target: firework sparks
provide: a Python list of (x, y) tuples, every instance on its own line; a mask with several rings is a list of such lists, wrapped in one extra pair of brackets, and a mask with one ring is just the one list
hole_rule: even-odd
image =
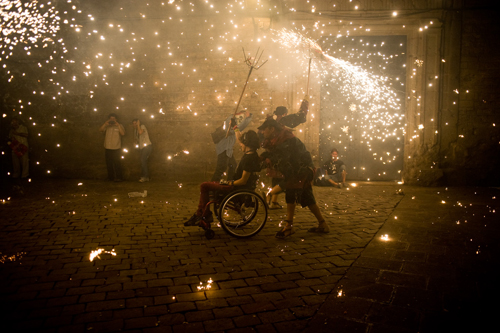
[(54, 7), (41, 4), (37, 1), (32, 1), (24, 3), (19, 0), (14, 1), (0, 0), (0, 14), (2, 18), (1, 26), (2, 30), (0, 37), (0, 44), (3, 49), (2, 54), (6, 58), (13, 55), (13, 51), (5, 51), (5, 49), (13, 50), (13, 46), (20, 44), (27, 44), (25, 48), (29, 56), (31, 47), (41, 40), (44, 44), (42, 46), (47, 48), (47, 43), (53, 43), (53, 38), (60, 29), (60, 18)]
[(90, 253), (89, 259), (91, 262), (96, 258), (101, 259), (100, 256), (100, 254), (105, 253), (105, 254), (109, 254), (113, 256), (116, 256), (116, 253), (114, 249), (110, 250), (112, 251), (107, 251), (101, 248), (96, 250), (95, 250)]
[(373, 140), (379, 140), (383, 142), (390, 138), (400, 139), (404, 134), (404, 117), (401, 113), (401, 104), (395, 92), (386, 85), (389, 78), (373, 74), (359, 66), (338, 58), (333, 57), (324, 52), (316, 42), (298, 32), (285, 29), (273, 31), (273, 41), (279, 44), (281, 48), (294, 55), (304, 66), (311, 53), (318, 59), (312, 67), (318, 76), (329, 82), (328, 86), (337, 87), (340, 92), (350, 104), (349, 108), (352, 112), (356, 111), (358, 122), (357, 127), (361, 129), (361, 135), (365, 142), (370, 148)]
[(207, 290), (211, 289), (211, 286), (213, 282), (214, 281), (210, 278), (206, 283), (207, 284), (203, 284), (201, 281), (199, 286), (197, 286), (197, 288), (199, 291), (203, 290)]

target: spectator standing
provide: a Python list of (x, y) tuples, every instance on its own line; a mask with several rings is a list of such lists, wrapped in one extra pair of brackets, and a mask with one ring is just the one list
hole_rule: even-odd
[(11, 122), (11, 129), (9, 133), (9, 144), (12, 149), (12, 164), (13, 168), (12, 177), (15, 179), (19, 178), (23, 179), (27, 179), (29, 176), (29, 157), (28, 152), (29, 148), (28, 139), (28, 130), (26, 126), (17, 118), (13, 118)]
[(132, 123), (134, 130), (134, 136), (137, 146), (140, 150), (141, 172), (141, 176), (138, 182), (148, 182), (150, 179), (148, 165), (148, 160), (150, 155), (152, 151), (152, 144), (150, 140), (148, 131), (144, 124), (141, 124), (140, 119), (134, 119)]
[(111, 113), (105, 123), (101, 126), (99, 130), (104, 133), (105, 137), (104, 142), (105, 154), (108, 176), (108, 180), (113, 181), (123, 181), (123, 175), (121, 163), (121, 137), (125, 135), (124, 127), (118, 122), (118, 115)]

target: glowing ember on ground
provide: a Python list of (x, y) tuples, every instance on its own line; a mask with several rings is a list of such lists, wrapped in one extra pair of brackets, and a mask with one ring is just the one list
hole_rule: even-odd
[(211, 289), (211, 285), (213, 282), (214, 281), (210, 278), (206, 283), (205, 285), (201, 282), (200, 281), (200, 286), (197, 286), (197, 289), (200, 290), (207, 290)]
[(4, 264), (6, 262), (11, 262), (19, 260), (27, 253), (25, 252), (19, 252), (13, 255), (5, 255), (0, 252), (0, 263)]
[(116, 256), (116, 253), (114, 249), (110, 250), (112, 251), (107, 251), (101, 248), (102, 249), (99, 249), (95, 250), (90, 253), (89, 259), (91, 262), (97, 257), (98, 259), (102, 259), (100, 258), (100, 254), (104, 253), (105, 254), (109, 254), (113, 256)]

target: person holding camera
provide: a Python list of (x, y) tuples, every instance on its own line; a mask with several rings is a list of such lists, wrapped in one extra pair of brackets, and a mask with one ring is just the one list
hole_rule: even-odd
[(235, 125), (234, 130), (239, 144), (244, 155), (237, 167), (234, 176), (234, 180), (221, 180), (218, 182), (205, 182), (200, 185), (200, 197), (197, 211), (184, 224), (184, 226), (193, 226), (198, 225), (203, 218), (208, 223), (214, 222), (212, 213), (209, 209), (205, 209), (209, 200), (209, 195), (210, 191), (216, 191), (227, 194), (237, 189), (255, 189), (258, 178), (258, 173), (261, 169), (261, 162), (257, 152), (260, 146), (260, 141), (256, 131), (250, 130), (242, 134)]
[(121, 151), (121, 137), (125, 135), (124, 127), (118, 122), (118, 118), (116, 114), (110, 113), (107, 120), (100, 128), (100, 132), (104, 133), (105, 137), (104, 142), (105, 154), (108, 176), (108, 180), (113, 181), (122, 181), (123, 179), (120, 151)]

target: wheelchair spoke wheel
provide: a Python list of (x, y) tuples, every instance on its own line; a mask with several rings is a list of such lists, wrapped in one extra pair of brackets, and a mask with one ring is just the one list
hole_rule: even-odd
[(219, 214), (219, 218), (222, 228), (229, 234), (238, 238), (245, 238), (253, 236), (262, 230), (267, 220), (267, 207), (265, 201), (259, 195), (254, 192), (246, 190), (239, 190), (231, 193), (224, 198), (220, 206)]

